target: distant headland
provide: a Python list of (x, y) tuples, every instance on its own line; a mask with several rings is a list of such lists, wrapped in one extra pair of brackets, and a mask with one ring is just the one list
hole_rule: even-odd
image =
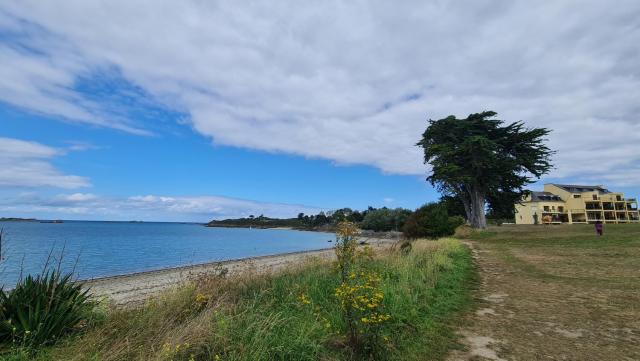
[(0, 222), (37, 222), (38, 220), (34, 218), (27, 218), (9, 217), (0, 217)]

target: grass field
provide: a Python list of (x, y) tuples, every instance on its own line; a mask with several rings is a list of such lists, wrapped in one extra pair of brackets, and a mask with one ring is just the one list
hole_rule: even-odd
[[(42, 360), (340, 360), (358, 359), (345, 347), (344, 326), (339, 303), (334, 294), (340, 280), (331, 264), (318, 261), (277, 275), (265, 276), (247, 274), (235, 278), (214, 277), (165, 295), (138, 309), (109, 311), (106, 319), (96, 326), (87, 328), (84, 333), (30, 355), (16, 350), (4, 356), (14, 361), (31, 359)], [(399, 251), (389, 251), (368, 262), (366, 266), (381, 275), (385, 310), (392, 316), (383, 332), (388, 338), (386, 355), (379, 359), (400, 360), (443, 360), (451, 348), (456, 347), (456, 336), (453, 331), (463, 311), (469, 309), (474, 272), (470, 251), (457, 240), (445, 239), (438, 241), (417, 241), (408, 255)], [(300, 302), (300, 294), (308, 295), (309, 303)]]
[(477, 312), (469, 317), (468, 324), (463, 330), (471, 350), (464, 352), (455, 352), (451, 359), (475, 358), (482, 359), (557, 360), (640, 360), (640, 224), (605, 225), (605, 234), (601, 237), (596, 236), (593, 225), (515, 226), (492, 227), (488, 231), (476, 233), (470, 237), (482, 282), (478, 293), (479, 303)]

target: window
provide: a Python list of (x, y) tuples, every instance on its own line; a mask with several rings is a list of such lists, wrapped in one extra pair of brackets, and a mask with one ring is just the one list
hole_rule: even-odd
[(544, 212), (549, 211), (549, 207), (548, 206), (544, 206), (544, 211), (546, 211)]
[(559, 206), (558, 209), (559, 212), (563, 212), (564, 211), (564, 207), (563, 206)]
[(597, 200), (598, 198), (599, 197), (595, 194), (592, 195), (593, 200)]
[(573, 198), (581, 198), (581, 195), (579, 194), (575, 194), (574, 193)]

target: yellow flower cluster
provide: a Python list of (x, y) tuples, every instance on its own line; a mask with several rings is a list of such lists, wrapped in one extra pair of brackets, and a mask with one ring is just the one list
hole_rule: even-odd
[(371, 316), (361, 318), (361, 322), (365, 324), (378, 324), (389, 320), (391, 317), (390, 315), (381, 313), (374, 313), (370, 315)]
[(335, 291), (335, 295), (341, 302), (343, 309), (353, 309), (359, 311), (362, 315), (360, 322), (367, 324), (377, 324), (388, 320), (390, 316), (381, 312), (383, 306), (384, 294), (379, 288), (379, 283), (381, 279), (376, 273), (372, 272), (368, 273), (362, 272), (358, 273), (352, 272), (349, 275), (349, 282), (343, 282)]
[[(185, 342), (181, 344), (179, 343), (173, 346), (169, 343), (164, 343), (162, 350), (162, 355), (165, 360), (173, 361), (176, 356), (181, 353), (187, 352), (191, 345)], [(195, 356), (191, 353), (189, 361), (195, 360)]]
[(210, 296), (200, 293), (198, 293), (195, 298), (194, 300), (193, 307), (195, 310), (200, 311), (204, 309), (206, 307), (210, 300)]
[(198, 304), (207, 304), (209, 301), (209, 296), (200, 293), (196, 295), (195, 302)]
[(338, 224), (336, 233), (341, 237), (354, 237), (359, 234), (359, 230), (355, 224), (351, 222), (342, 222)]
[(298, 296), (298, 300), (299, 300), (301, 304), (306, 305), (312, 304), (310, 298), (305, 294), (303, 293)]

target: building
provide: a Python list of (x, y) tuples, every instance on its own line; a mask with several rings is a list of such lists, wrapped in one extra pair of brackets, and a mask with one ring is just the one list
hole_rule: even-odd
[(594, 223), (598, 221), (605, 223), (640, 223), (637, 198), (625, 198), (623, 193), (610, 191), (600, 186), (545, 184), (543, 192), (530, 192), (521, 203), (515, 205), (515, 212), (516, 224), (555, 224)]

